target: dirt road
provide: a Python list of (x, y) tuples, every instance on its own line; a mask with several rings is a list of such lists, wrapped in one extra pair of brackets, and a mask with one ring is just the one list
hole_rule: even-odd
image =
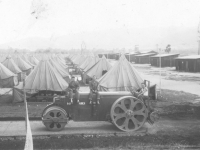
[[(36, 121), (32, 121), (31, 125), (33, 136), (34, 149), (70, 149), (74, 148), (101, 149), (152, 149), (160, 149), (164, 148), (175, 149), (200, 148), (200, 120), (160, 120), (152, 126), (147, 123), (145, 124), (143, 129), (139, 132), (133, 133), (126, 133), (122, 132), (115, 128), (112, 124), (105, 122), (70, 122), (68, 127), (65, 128), (64, 131), (56, 132), (51, 132), (47, 131), (41, 122)], [(1, 126), (0, 149), (23, 149), (25, 139), (24, 122), (1, 122)]]
[(140, 72), (144, 79), (151, 81), (151, 84), (156, 84), (159, 91), (160, 87), (162, 88), (160, 89), (167, 89), (177, 91), (181, 91), (189, 93), (199, 95), (200, 97), (200, 73), (182, 72), (180, 72), (176, 71), (174, 67), (164, 68), (158, 68), (150, 66), (150, 64), (133, 64), (134, 67)]

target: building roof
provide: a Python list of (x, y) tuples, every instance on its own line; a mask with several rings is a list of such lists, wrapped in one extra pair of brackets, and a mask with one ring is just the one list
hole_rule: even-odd
[(146, 53), (144, 54), (135, 55), (141, 57), (144, 56), (148, 56), (157, 55), (154, 53)]
[(139, 52), (131, 52), (129, 53), (125, 53), (125, 55), (130, 55), (128, 54), (132, 55), (136, 55), (141, 53)]
[(152, 53), (159, 53), (153, 50), (148, 50), (146, 51), (142, 51), (140, 52), (141, 54)]
[(200, 55), (191, 55), (187, 56), (184, 56), (176, 58), (177, 59), (200, 59)]
[(177, 55), (178, 56), (180, 54), (158, 54), (154, 56), (150, 56), (153, 57), (159, 57), (157, 58), (162, 57), (175, 56)]

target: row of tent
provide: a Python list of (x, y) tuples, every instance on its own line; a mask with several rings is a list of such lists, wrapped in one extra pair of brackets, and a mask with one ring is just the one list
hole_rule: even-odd
[(130, 87), (136, 90), (140, 88), (141, 88), (141, 84), (143, 80), (140, 74), (126, 58), (124, 55), (121, 55), (120, 59), (112, 66), (106, 58), (104, 55), (101, 59), (97, 56), (93, 56), (75, 55), (69, 55), (69, 57), (74, 64), (78, 66), (77, 67), (81, 72), (83, 76), (83, 81), (86, 76), (88, 76), (91, 78), (95, 75), (98, 79), (97, 81), (99, 84), (101, 90), (104, 91), (129, 91)]
[[(0, 70), (1, 68), (0, 80), (2, 83), (0, 86), (2, 88), (12, 88), (12, 85), (15, 85), (17, 82), (10, 84), (9, 84), (8, 80), (9, 82), (11, 78), (15, 78), (17, 76), (18, 81), (20, 82), (22, 73), (23, 72), (27, 75), (29, 75), (34, 68), (38, 65), (40, 60), (39, 60), (33, 56), (17, 55), (19, 56), (11, 55), (13, 56), (9, 55), (1, 62)], [(69, 78), (69, 74), (66, 68), (68, 67), (65, 64), (64, 60), (60, 60), (62, 59), (56, 56), (52, 57), (48, 57), (41, 59), (44, 60), (48, 60), (58, 73), (64, 78)], [(16, 79), (15, 80), (16, 82)]]
[[(136, 90), (141, 87), (141, 84), (143, 81), (142, 77), (132, 65), (132, 64), (128, 62), (124, 55), (121, 55), (120, 60), (113, 65), (104, 57), (100, 58), (98, 56), (90, 55), (46, 55), (38, 57), (36, 56), (20, 55), (16, 56), (12, 55), (8, 55), (3, 61), (0, 65), (1, 76), (0, 77), (0, 84), (1, 88), (5, 87), (10, 88), (14, 87), (14, 101), (22, 101), (22, 91), (23, 86), (21, 81), (16, 87), (17, 79), (20, 79), (18, 75), (22, 72), (24, 72), (27, 74), (25, 88), (27, 93), (30, 94), (36, 93), (43, 90), (50, 91), (65, 91), (68, 86), (70, 79), (70, 75), (68, 71), (68, 67), (66, 64), (66, 58), (69, 58), (79, 70), (83, 76), (93, 77), (94, 75), (98, 78), (98, 82), (102, 91), (128, 91), (130, 87), (134, 88)], [(32, 61), (31, 58), (34, 60), (36, 61)]]
[(35, 62), (38, 63), (32, 66), (26, 61), (31, 59), (24, 60), (22, 56), (12, 56), (8, 55), (0, 65), (0, 88), (13, 88), (14, 90), (14, 101), (22, 101), (22, 91), (23, 85), (22, 87), (22, 82), (19, 82), (21, 77), (22, 72), (23, 72), (27, 75), (25, 88), (27, 92), (31, 94), (43, 90), (57, 91), (61, 91), (65, 90), (68, 86), (68, 83), (70, 79), (70, 76), (64, 59), (63, 57), (61, 61), (61, 58), (57, 56), (53, 56), (44, 57), (40, 60), (39, 60), (35, 58)]

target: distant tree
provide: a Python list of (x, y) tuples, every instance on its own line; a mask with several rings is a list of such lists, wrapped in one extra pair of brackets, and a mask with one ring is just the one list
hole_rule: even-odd
[(172, 45), (168, 44), (165, 50), (166, 53), (170, 53), (171, 51), (171, 46)]

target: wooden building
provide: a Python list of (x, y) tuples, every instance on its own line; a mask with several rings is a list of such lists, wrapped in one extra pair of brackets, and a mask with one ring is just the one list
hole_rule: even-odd
[(155, 55), (158, 53), (147, 53), (145, 54), (140, 54), (135, 56), (135, 63), (140, 64), (150, 64), (150, 57)]
[[(160, 67), (161, 64), (161, 67), (173, 67), (175, 66), (175, 58), (176, 58), (180, 55), (178, 54), (157, 54), (159, 55), (151, 56), (150, 59), (151, 66), (153, 66)], [(160, 61), (161, 59), (161, 63), (160, 65)]]
[(200, 72), (200, 55), (190, 55), (192, 56), (187, 56), (179, 57), (175, 59), (176, 69), (176, 70), (180, 71), (193, 72)]
[[(141, 53), (139, 52), (132, 52), (130, 53), (126, 53), (125, 55), (126, 59), (131, 62), (135, 62), (136, 57), (135, 56)], [(131, 60), (129, 60), (129, 59), (130, 59)]]
[(106, 53), (102, 53), (97, 55), (101, 58), (103, 57), (103, 55), (108, 59), (110, 59), (119, 60), (119, 59), (121, 55), (120, 53), (108, 52)]

